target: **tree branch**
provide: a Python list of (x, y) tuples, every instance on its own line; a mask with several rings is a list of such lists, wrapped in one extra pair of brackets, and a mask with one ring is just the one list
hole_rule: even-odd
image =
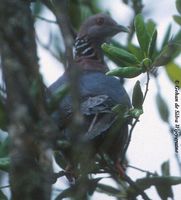
[[(122, 161), (124, 161), (125, 155), (129, 146), (129, 144), (130, 144), (133, 132), (134, 129), (136, 125), (139, 121), (139, 117), (135, 119), (134, 123), (133, 123), (129, 132), (129, 134), (126, 145), (125, 146), (125, 147), (121, 156)], [(145, 100), (149, 89), (148, 90), (149, 86), (149, 82), (150, 78), (149, 76), (149, 72), (147, 70), (147, 79), (145, 92), (143, 98), (143, 104)]]
[(60, 0), (62, 1), (55, 0), (52, 4), (47, 0), (42, 0), (52, 11), (55, 15), (56, 19), (64, 40), (65, 49), (66, 65), (64, 67), (66, 71), (69, 80), (70, 86), (70, 92), (72, 97), (73, 107), (73, 122), (72, 126), (74, 127), (73, 130), (77, 130), (78, 135), (81, 131), (81, 128), (83, 124), (83, 119), (80, 110), (79, 95), (80, 97), (79, 90), (79, 84), (78, 86), (79, 79), (79, 75), (80, 73), (77, 66), (77, 63), (74, 62), (73, 55), (73, 37), (70, 24), (68, 14), (67, 16), (68, 11), (67, 10), (68, 2), (65, 0)]
[(35, 15), (34, 18), (37, 18), (48, 23), (50, 23), (57, 24), (57, 22), (53, 20), (48, 19), (38, 15)]

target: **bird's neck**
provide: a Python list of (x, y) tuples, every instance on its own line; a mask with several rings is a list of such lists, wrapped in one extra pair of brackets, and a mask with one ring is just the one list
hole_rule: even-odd
[(77, 37), (75, 41), (75, 59), (78, 64), (80, 64), (80, 67), (86, 70), (94, 70), (106, 72), (108, 69), (105, 63), (104, 64), (104, 59), (102, 51), (101, 46), (102, 43), (99, 41), (91, 40), (86, 37), (80, 37), (82, 38)]

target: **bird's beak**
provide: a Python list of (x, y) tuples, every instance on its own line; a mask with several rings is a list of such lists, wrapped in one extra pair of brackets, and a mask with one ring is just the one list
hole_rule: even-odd
[(131, 31), (129, 29), (121, 25), (117, 25), (115, 28), (119, 31), (117, 32), (125, 32), (129, 33)]

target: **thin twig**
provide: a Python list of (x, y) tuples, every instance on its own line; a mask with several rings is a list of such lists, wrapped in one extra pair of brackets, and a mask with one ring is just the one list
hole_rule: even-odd
[(49, 23), (58, 24), (57, 21), (51, 20), (48, 19), (37, 15), (34, 15), (34, 18), (42, 19), (41, 20), (46, 22)]
[(80, 105), (79, 98), (80, 94), (78, 82), (79, 82), (79, 75), (80, 73), (77, 66), (73, 58), (73, 54), (72, 50), (73, 44), (73, 36), (72, 34), (70, 21), (67, 13), (67, 7), (68, 3), (66, 0), (56, 1), (50, 5), (49, 6), (50, 2), (47, 0), (42, 1), (51, 8), (54, 13), (56, 17), (57, 22), (63, 37), (64, 41), (65, 48), (66, 66), (64, 66), (69, 80), (70, 86), (70, 92), (72, 97), (73, 105), (73, 121), (72, 126), (74, 126), (73, 131), (75, 128), (76, 132), (81, 132), (83, 125), (83, 117), (80, 111)]
[[(141, 195), (144, 200), (150, 200), (150, 199), (147, 195), (134, 181), (125, 173), (120, 177), (125, 181), (137, 191), (137, 193)], [(117, 174), (117, 170), (115, 168), (115, 166), (114, 166), (105, 159), (103, 158), (105, 157), (102, 157), (107, 166), (109, 167), (110, 171), (109, 173), (113, 176), (114, 179), (119, 182)], [(116, 177), (115, 175), (116, 173)]]
[(5, 87), (2, 87), (0, 84), (0, 95), (1, 103), (6, 104), (6, 100), (7, 94)]
[(9, 186), (11, 185), (7, 185), (5, 186), (0, 186), (0, 190), (7, 188), (11, 187)]
[(149, 89), (148, 90), (149, 86), (149, 84), (150, 78), (148, 70), (147, 73), (147, 77), (146, 88), (143, 99), (143, 104), (145, 100)]
[(59, 173), (54, 173), (52, 177), (51, 182), (52, 184), (56, 183), (56, 181), (60, 178), (64, 176), (70, 181), (72, 179), (72, 175), (71, 172), (62, 170), (62, 171), (57, 172)]
[(130, 43), (130, 41), (131, 41), (133, 37), (135, 32), (134, 21), (135, 18), (137, 14), (142, 12), (143, 6), (142, 2), (140, 1), (132, 1), (132, 3), (131, 7), (133, 10), (134, 14), (132, 18), (132, 20), (130, 26), (130, 34), (128, 35), (127, 42)]
[(139, 171), (145, 173), (152, 175), (156, 175), (155, 174), (149, 171), (136, 167), (131, 165), (129, 165), (125, 166)]
[(6, 94), (6, 91), (5, 86), (1, 85), (0, 86), (0, 93)]
[(50, 45), (46, 44), (43, 43), (40, 39), (36, 33), (36, 38), (39, 45), (45, 49), (50, 52), (50, 53), (54, 58), (60, 62), (61, 62), (60, 58), (50, 49)]
[[(121, 158), (122, 156), (122, 163), (124, 161), (125, 155), (127, 151), (129, 145), (132, 137), (133, 131), (136, 125), (139, 120), (139, 116), (138, 119), (137, 117), (131, 127), (127, 142), (124, 149)], [(147, 79), (145, 92), (143, 98), (143, 104), (145, 100), (148, 92), (149, 83), (150, 77), (149, 78), (149, 73), (147, 70)]]
[(123, 178), (128, 184), (129, 182), (129, 185), (133, 187), (142, 197), (144, 200), (151, 200), (143, 190), (127, 175), (125, 173)]
[(96, 122), (98, 115), (99, 114), (96, 114), (93, 119), (91, 124), (90, 125), (89, 129), (88, 130), (89, 133), (93, 128)]

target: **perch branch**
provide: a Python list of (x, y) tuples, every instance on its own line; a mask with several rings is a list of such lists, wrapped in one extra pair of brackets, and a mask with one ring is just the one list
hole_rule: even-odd
[(48, 19), (41, 16), (35, 15), (34, 14), (34, 18), (36, 18), (41, 19), (41, 20), (46, 22), (49, 23), (58, 24), (57, 21), (51, 20)]
[[(129, 134), (128, 139), (122, 154), (121, 159), (122, 157), (122, 162), (124, 161), (125, 155), (127, 151), (129, 144), (130, 144), (133, 132), (134, 129), (139, 120), (139, 116), (138, 119), (137, 117), (131, 127)], [(149, 89), (148, 90), (149, 86), (149, 82), (150, 80), (149, 73), (147, 70), (147, 79), (145, 92), (143, 98), (143, 104), (145, 100)]]

